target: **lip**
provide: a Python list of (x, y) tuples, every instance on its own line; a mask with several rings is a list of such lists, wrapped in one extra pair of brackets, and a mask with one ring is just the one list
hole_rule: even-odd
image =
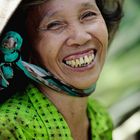
[[(63, 62), (66, 67), (71, 70), (77, 72), (83, 72), (90, 69), (94, 67), (95, 63), (96, 56), (97, 52), (97, 49), (92, 49), (84, 51), (74, 53), (67, 56), (63, 59)], [(84, 67), (74, 67), (74, 68), (69, 66), (65, 64), (65, 61), (76, 59), (86, 55), (89, 55), (90, 53), (94, 53), (95, 57), (93, 62)]]
[(89, 49), (91, 50), (87, 50), (75, 53), (69, 55), (65, 57), (64, 56), (63, 62), (69, 60), (77, 59), (78, 58), (82, 57), (86, 55), (88, 55), (92, 53), (94, 53), (96, 55), (97, 50), (95, 49)]

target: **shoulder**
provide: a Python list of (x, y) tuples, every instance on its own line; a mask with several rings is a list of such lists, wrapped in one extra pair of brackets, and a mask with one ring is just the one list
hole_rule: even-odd
[(89, 99), (88, 106), (88, 114), (91, 121), (91, 124), (92, 130), (96, 132), (100, 138), (101, 139), (106, 139), (110, 140), (112, 139), (112, 135), (113, 125), (112, 121), (106, 107), (105, 107), (98, 101), (94, 99)]
[[(18, 93), (13, 96), (4, 103), (0, 105), (0, 140), (5, 140), (11, 139), (9, 140), (22, 139), (31, 139), (40, 138), (43, 132), (46, 136), (47, 138), (46, 130), (44, 133), (43, 127), (43, 123), (37, 113), (26, 91), (26, 90), (21, 93)], [(37, 136), (38, 134), (38, 137)]]
[(103, 117), (109, 117), (109, 114), (106, 107), (101, 104), (98, 100), (89, 98), (88, 101), (88, 107), (91, 111), (92, 109), (92, 113), (93, 112), (96, 114), (102, 114)]
[[(24, 100), (22, 96), (21, 97), (17, 94), (13, 96), (9, 99), (0, 105), (0, 139), (15, 139), (21, 137), (21, 136), (19, 128), (18, 130), (19, 126), (17, 122), (18, 119), (19, 121), (19, 117), (18, 117), (21, 112), (23, 112), (23, 109), (26, 103), (25, 102), (27, 99), (27, 97), (24, 97)], [(19, 136), (16, 135), (19, 134)]]
[[(20, 134), (19, 137), (20, 137), (21, 134), (20, 135), (21, 131), (19, 130), (19, 126), (21, 126), (26, 115), (26, 118), (29, 118), (28, 107), (29, 103), (29, 99), (27, 95), (21, 92), (21, 93), (17, 93), (0, 105), (0, 139), (2, 139), (4, 137), (5, 139), (10, 139), (12, 136), (14, 132), (15, 137), (17, 134)], [(16, 132), (17, 134), (15, 134)]]
[[(13, 117), (15, 117), (19, 115), (17, 114), (23, 113), (27, 113), (27, 110), (26, 110), (28, 105), (31, 104), (27, 94), (23, 92), (19, 92), (21, 93), (17, 93), (14, 95), (9, 99), (4, 102), (5, 103), (0, 104), (0, 110), (1, 114), (0, 112), (0, 117), (4, 116), (8, 116), (6, 115)], [(24, 109), (25, 111), (23, 111)]]

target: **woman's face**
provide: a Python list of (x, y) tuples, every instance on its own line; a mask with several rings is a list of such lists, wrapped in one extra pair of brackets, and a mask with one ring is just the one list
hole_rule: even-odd
[(41, 66), (45, 67), (51, 72), (58, 78), (63, 81), (75, 87), (80, 89), (84, 89), (89, 87), (96, 82), (99, 76), (103, 66), (105, 59), (108, 42), (108, 34), (106, 25), (104, 20), (94, 0), (49, 0), (49, 1), (41, 5), (35, 7), (30, 10), (27, 20), (27, 27), (28, 33), (30, 40), (30, 44), (32, 45), (34, 52), (34, 56), (32, 57), (32, 61), (37, 64)]

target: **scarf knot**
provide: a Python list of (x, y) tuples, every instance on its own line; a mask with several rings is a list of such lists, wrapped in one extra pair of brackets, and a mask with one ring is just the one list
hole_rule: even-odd
[(8, 32), (5, 36), (3, 40), (1, 41), (0, 46), (0, 50), (1, 54), (0, 59), (1, 57), (0, 68), (0, 83), (1, 89), (8, 87), (9, 83), (8, 80), (13, 78), (14, 74), (13, 69), (13, 65), (19, 60), (20, 56), (19, 51), (20, 53), (20, 48), (22, 43), (22, 39), (18, 34), (14, 34), (16, 33), (12, 31), (10, 32)]

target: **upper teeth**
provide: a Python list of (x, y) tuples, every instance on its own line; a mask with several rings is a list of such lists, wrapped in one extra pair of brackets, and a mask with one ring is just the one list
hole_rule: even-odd
[(94, 60), (95, 56), (93, 53), (92, 54), (83, 56), (79, 58), (71, 60), (67, 60), (66, 63), (68, 65), (72, 67), (82, 67), (87, 65), (88, 64), (89, 64)]

